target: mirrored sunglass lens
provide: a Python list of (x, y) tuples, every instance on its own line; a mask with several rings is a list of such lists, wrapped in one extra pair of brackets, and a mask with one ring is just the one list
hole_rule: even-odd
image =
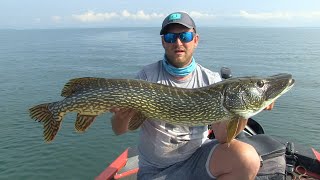
[(170, 43), (174, 43), (176, 41), (177, 37), (175, 34), (172, 33), (168, 33), (164, 35), (164, 38), (165, 42)]
[(189, 42), (193, 40), (193, 32), (185, 32), (181, 33), (168, 33), (164, 35), (164, 41), (167, 43), (175, 43), (178, 36), (181, 41), (185, 43)]
[(181, 41), (185, 42), (189, 42), (193, 40), (193, 33), (191, 32), (183, 32), (185, 33), (181, 33), (179, 37)]

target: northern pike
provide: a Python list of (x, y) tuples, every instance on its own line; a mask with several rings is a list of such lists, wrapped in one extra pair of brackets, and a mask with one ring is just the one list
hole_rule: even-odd
[(35, 119), (44, 124), (44, 139), (48, 142), (52, 141), (56, 135), (60, 127), (62, 121), (66, 113), (71, 112), (78, 112), (75, 124), (75, 129), (79, 132), (85, 131), (92, 123), (98, 115), (109, 111), (113, 107), (134, 109), (137, 113), (129, 122), (129, 130), (137, 129), (146, 119), (155, 119), (164, 121), (171, 124), (190, 126), (201, 126), (223, 121), (228, 121), (228, 143), (234, 138), (240, 121), (253, 116), (261, 111), (284, 93), (291, 89), (295, 81), (290, 74), (279, 74), (267, 77), (247, 77), (231, 78), (205, 87), (190, 89), (173, 87), (141, 80), (131, 79), (111, 79), (88, 77), (72, 79), (65, 85), (60, 96), (66, 97), (62, 100), (56, 102), (41, 104), (33, 107), (29, 109), (31, 118)]

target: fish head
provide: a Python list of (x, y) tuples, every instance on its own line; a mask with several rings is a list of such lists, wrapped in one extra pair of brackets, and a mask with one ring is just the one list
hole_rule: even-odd
[(233, 78), (226, 80), (225, 85), (223, 95), (223, 106), (228, 112), (239, 117), (247, 119), (253, 116), (261, 111), (282, 95), (291, 89), (294, 84), (295, 80), (293, 79), (291, 74), (279, 74), (271, 76), (265, 78), (257, 77), (247, 77)]

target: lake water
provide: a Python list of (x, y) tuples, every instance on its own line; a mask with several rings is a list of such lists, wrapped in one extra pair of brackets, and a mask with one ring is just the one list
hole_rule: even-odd
[[(60, 92), (66, 82), (71, 78), (88, 76), (114, 78), (133, 78), (137, 72), (142, 66), (163, 58), (163, 49), (160, 41), (159, 28), (109, 28), (105, 29), (67, 29), (45, 30), (0, 30), (0, 113), (1, 117), (0, 126), (0, 179), (93, 179), (116, 157), (127, 147), (135, 145), (137, 141), (137, 132), (133, 132), (120, 136), (115, 136), (111, 130), (110, 113), (99, 116), (93, 125), (83, 134), (76, 133), (74, 129), (74, 122), (76, 114), (67, 115), (57, 136), (53, 142), (49, 144), (44, 143), (42, 135), (42, 124), (33, 121), (28, 114), (28, 109), (36, 104), (60, 100)], [(196, 61), (214, 71), (218, 71), (221, 67), (226, 66), (231, 68), (234, 76), (254, 75), (265, 76), (280, 73), (291, 73), (297, 81), (293, 89), (277, 100), (274, 110), (263, 112), (254, 117), (265, 129), (266, 133), (285, 138), (320, 150), (319, 138), (320, 124), (320, 28), (207, 28), (201, 27), (197, 29), (200, 34), (200, 43), (195, 54)]]

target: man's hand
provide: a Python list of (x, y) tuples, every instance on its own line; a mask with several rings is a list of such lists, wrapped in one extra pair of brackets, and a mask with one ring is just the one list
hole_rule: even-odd
[(114, 132), (116, 135), (120, 135), (128, 131), (128, 127), (130, 119), (136, 114), (136, 111), (132, 109), (127, 109), (114, 108), (110, 109), (110, 112), (114, 113), (114, 114), (111, 121), (112, 121), (112, 128)]
[(124, 121), (129, 120), (134, 116), (136, 112), (132, 109), (123, 109), (117, 108), (114, 108), (110, 109), (110, 112), (114, 113), (113, 119), (114, 118), (118, 121)]
[(273, 102), (268, 106), (263, 110), (272, 110), (274, 106), (275, 102)]

